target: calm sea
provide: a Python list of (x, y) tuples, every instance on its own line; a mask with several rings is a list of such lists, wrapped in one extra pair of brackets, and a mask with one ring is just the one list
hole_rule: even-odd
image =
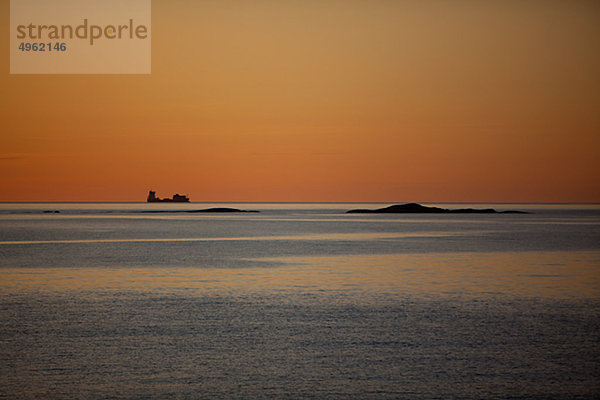
[[(467, 207), (524, 210), (531, 214), (416, 215), (344, 214), (351, 208), (379, 208), (383, 204), (187, 204), (97, 203), (7, 204), (0, 204), (0, 399), (193, 399), (197, 398), (460, 399), (587, 399), (600, 397), (600, 205), (475, 204), (436, 204), (450, 209)], [(257, 210), (261, 213), (213, 214), (177, 212), (218, 206)]]

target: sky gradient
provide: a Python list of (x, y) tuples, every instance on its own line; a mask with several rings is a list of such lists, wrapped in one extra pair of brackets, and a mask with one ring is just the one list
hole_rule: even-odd
[(0, 1), (0, 31), (6, 40), (0, 41), (0, 201), (144, 201), (149, 188), (166, 198), (176, 192), (188, 194), (193, 201), (574, 202), (600, 202), (600, 2), (590, 1), (368, 1), (358, 0), (152, 1), (152, 75), (9, 75), (9, 1)]

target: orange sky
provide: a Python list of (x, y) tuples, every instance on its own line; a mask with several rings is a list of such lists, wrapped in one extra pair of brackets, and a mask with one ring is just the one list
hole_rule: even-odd
[(152, 75), (9, 75), (9, 1), (0, 1), (0, 31), (6, 40), (0, 41), (0, 201), (144, 201), (149, 188), (164, 196), (185, 192), (195, 201), (333, 201), (600, 202), (600, 3), (596, 1), (430, 1), (296, 0), (214, 1), (154, 0), (152, 6)]

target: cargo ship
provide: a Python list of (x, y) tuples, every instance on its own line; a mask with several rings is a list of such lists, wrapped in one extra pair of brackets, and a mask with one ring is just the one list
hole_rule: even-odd
[(148, 197), (147, 198), (147, 202), (180, 202), (188, 202), (191, 200), (185, 195), (175, 194), (170, 198), (166, 198), (162, 199), (156, 196), (156, 195), (155, 191), (149, 191)]

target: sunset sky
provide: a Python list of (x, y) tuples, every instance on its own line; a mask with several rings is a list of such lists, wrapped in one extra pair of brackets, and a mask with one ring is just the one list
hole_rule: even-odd
[(166, 198), (176, 192), (188, 194), (193, 201), (570, 202), (600, 202), (600, 1), (441, 1), (281, 0), (229, 1), (153, 0), (152, 5), (152, 75), (9, 75), (9, 0), (0, 0), (0, 29), (5, 40), (0, 41), (0, 201), (144, 201), (149, 188)]

